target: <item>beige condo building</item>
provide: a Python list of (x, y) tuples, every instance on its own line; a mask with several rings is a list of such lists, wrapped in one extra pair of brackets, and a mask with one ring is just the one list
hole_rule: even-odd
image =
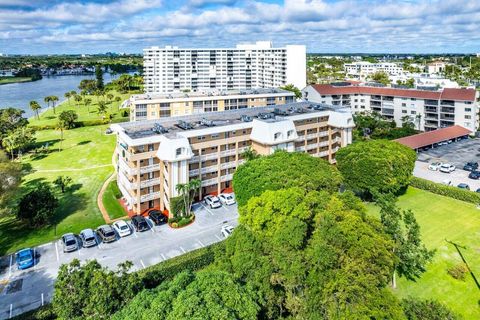
[(117, 134), (116, 152), (118, 156), (117, 175), (117, 182), (129, 211), (140, 214), (151, 208), (169, 210), (170, 199), (178, 195), (175, 188), (178, 183), (185, 183), (192, 179), (201, 179), (199, 200), (208, 194), (215, 194), (232, 187), (233, 174), (238, 166), (245, 162), (244, 152), (250, 148), (262, 155), (268, 155), (279, 149), (291, 152), (305, 152), (313, 156), (322, 158), (335, 164), (335, 155), (338, 149), (351, 143), (354, 124), (350, 108), (336, 107), (305, 102), (299, 102), (271, 107), (262, 107), (209, 113), (147, 121), (113, 124), (112, 128)]
[(130, 107), (130, 120), (134, 121), (151, 120), (173, 116), (180, 116), (219, 111), (242, 109), (254, 107), (265, 106), (279, 105), (287, 103), (291, 103), (295, 101), (295, 93), (281, 89), (269, 88), (260, 88), (258, 89), (249, 89), (224, 91), (212, 90), (196, 92), (161, 94), (143, 94), (131, 96), (127, 103)]

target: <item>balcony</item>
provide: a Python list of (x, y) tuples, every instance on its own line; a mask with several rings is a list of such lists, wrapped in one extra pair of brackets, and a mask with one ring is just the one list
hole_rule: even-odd
[(127, 175), (132, 176), (137, 174), (137, 169), (135, 168), (130, 167), (127, 162), (126, 162), (124, 158), (120, 157), (119, 158), (119, 162), (118, 160), (119, 168), (127, 173)]
[(228, 175), (221, 176), (221, 182), (230, 181), (233, 179), (233, 174), (226, 174)]
[(300, 152), (304, 152), (305, 150), (305, 146), (300, 146), (302, 147), (297, 147), (296, 146), (295, 151)]
[(202, 180), (201, 185), (203, 187), (217, 184), (218, 182), (218, 178), (211, 178), (213, 179)]
[(155, 192), (144, 195), (141, 196), (140, 199), (141, 202), (144, 202), (156, 199), (159, 199), (161, 195), (161, 192), (159, 191), (157, 192)]
[(329, 155), (329, 152), (327, 151), (321, 151), (323, 152), (319, 152), (315, 154), (314, 155), (314, 156), (319, 157), (324, 157)]
[(140, 182), (140, 187), (143, 188), (150, 187), (155, 185), (159, 185), (160, 183), (160, 178), (154, 178), (146, 180)]
[(316, 143), (314, 144), (310, 144), (306, 146), (306, 150), (310, 150), (318, 148), (318, 144)]
[(155, 171), (159, 171), (160, 169), (160, 164), (152, 164), (154, 165), (143, 166), (145, 167), (140, 167), (140, 174), (143, 174)]

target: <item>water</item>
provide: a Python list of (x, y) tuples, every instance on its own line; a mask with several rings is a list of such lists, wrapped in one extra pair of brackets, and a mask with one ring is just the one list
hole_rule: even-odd
[[(37, 101), (42, 106), (42, 110), (46, 109), (47, 105), (44, 101), (44, 97), (53, 95), (58, 97), (60, 101), (65, 100), (64, 93), (74, 90), (78, 93), (80, 92), (78, 86), (81, 80), (86, 79), (95, 80), (95, 75), (67, 75), (65, 76), (58, 76), (44, 77), (40, 80), (32, 82), (18, 83), (0, 85), (0, 109), (10, 107), (21, 109), (25, 111), (24, 116), (28, 117), (33, 116), (33, 112), (30, 109), (29, 103), (33, 100)], [(110, 74), (106, 73), (104, 75), (104, 83), (110, 82), (112, 78)]]

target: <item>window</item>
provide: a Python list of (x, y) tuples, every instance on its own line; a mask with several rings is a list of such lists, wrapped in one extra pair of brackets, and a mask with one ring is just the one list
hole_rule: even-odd
[(177, 148), (176, 151), (176, 155), (177, 157), (181, 155), (183, 151), (183, 148)]
[(405, 114), (407, 113), (407, 110), (402, 110), (402, 113)]
[(465, 112), (471, 112), (471, 108), (465, 108)]
[(294, 132), (294, 130), (289, 130), (287, 133), (287, 137), (289, 137), (293, 136)]
[(416, 114), (416, 111), (411, 111), (411, 113), (412, 115)]
[(278, 132), (274, 134), (274, 140), (276, 140), (280, 139), (282, 134), (280, 133), (282, 132)]
[(402, 103), (402, 107), (406, 107), (406, 103)]
[(469, 115), (465, 115), (465, 119), (471, 119), (471, 116)]

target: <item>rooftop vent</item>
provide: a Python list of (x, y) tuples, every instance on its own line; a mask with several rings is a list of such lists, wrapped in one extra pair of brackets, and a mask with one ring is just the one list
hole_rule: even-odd
[(250, 116), (246, 115), (241, 115), (241, 121), (246, 122), (252, 122), (253, 120), (254, 119)]
[(276, 115), (283, 116), (287, 116), (288, 114), (288, 112), (284, 110), (278, 109), (280, 108), (275, 108), (273, 112)]
[(200, 123), (202, 123), (200, 124), (208, 127), (212, 127), (216, 125), (215, 124), (212, 120), (210, 120), (203, 118)]
[(274, 114), (270, 113), (260, 113), (256, 116), (260, 119), (264, 120), (268, 119), (272, 119), (276, 116)]
[(160, 124), (159, 123), (155, 123), (152, 129), (155, 133), (159, 134), (163, 134), (168, 132), (168, 129), (164, 127)]
[(181, 129), (185, 130), (189, 130), (193, 129), (193, 125), (189, 123), (182, 120), (181, 120), (175, 125)]

